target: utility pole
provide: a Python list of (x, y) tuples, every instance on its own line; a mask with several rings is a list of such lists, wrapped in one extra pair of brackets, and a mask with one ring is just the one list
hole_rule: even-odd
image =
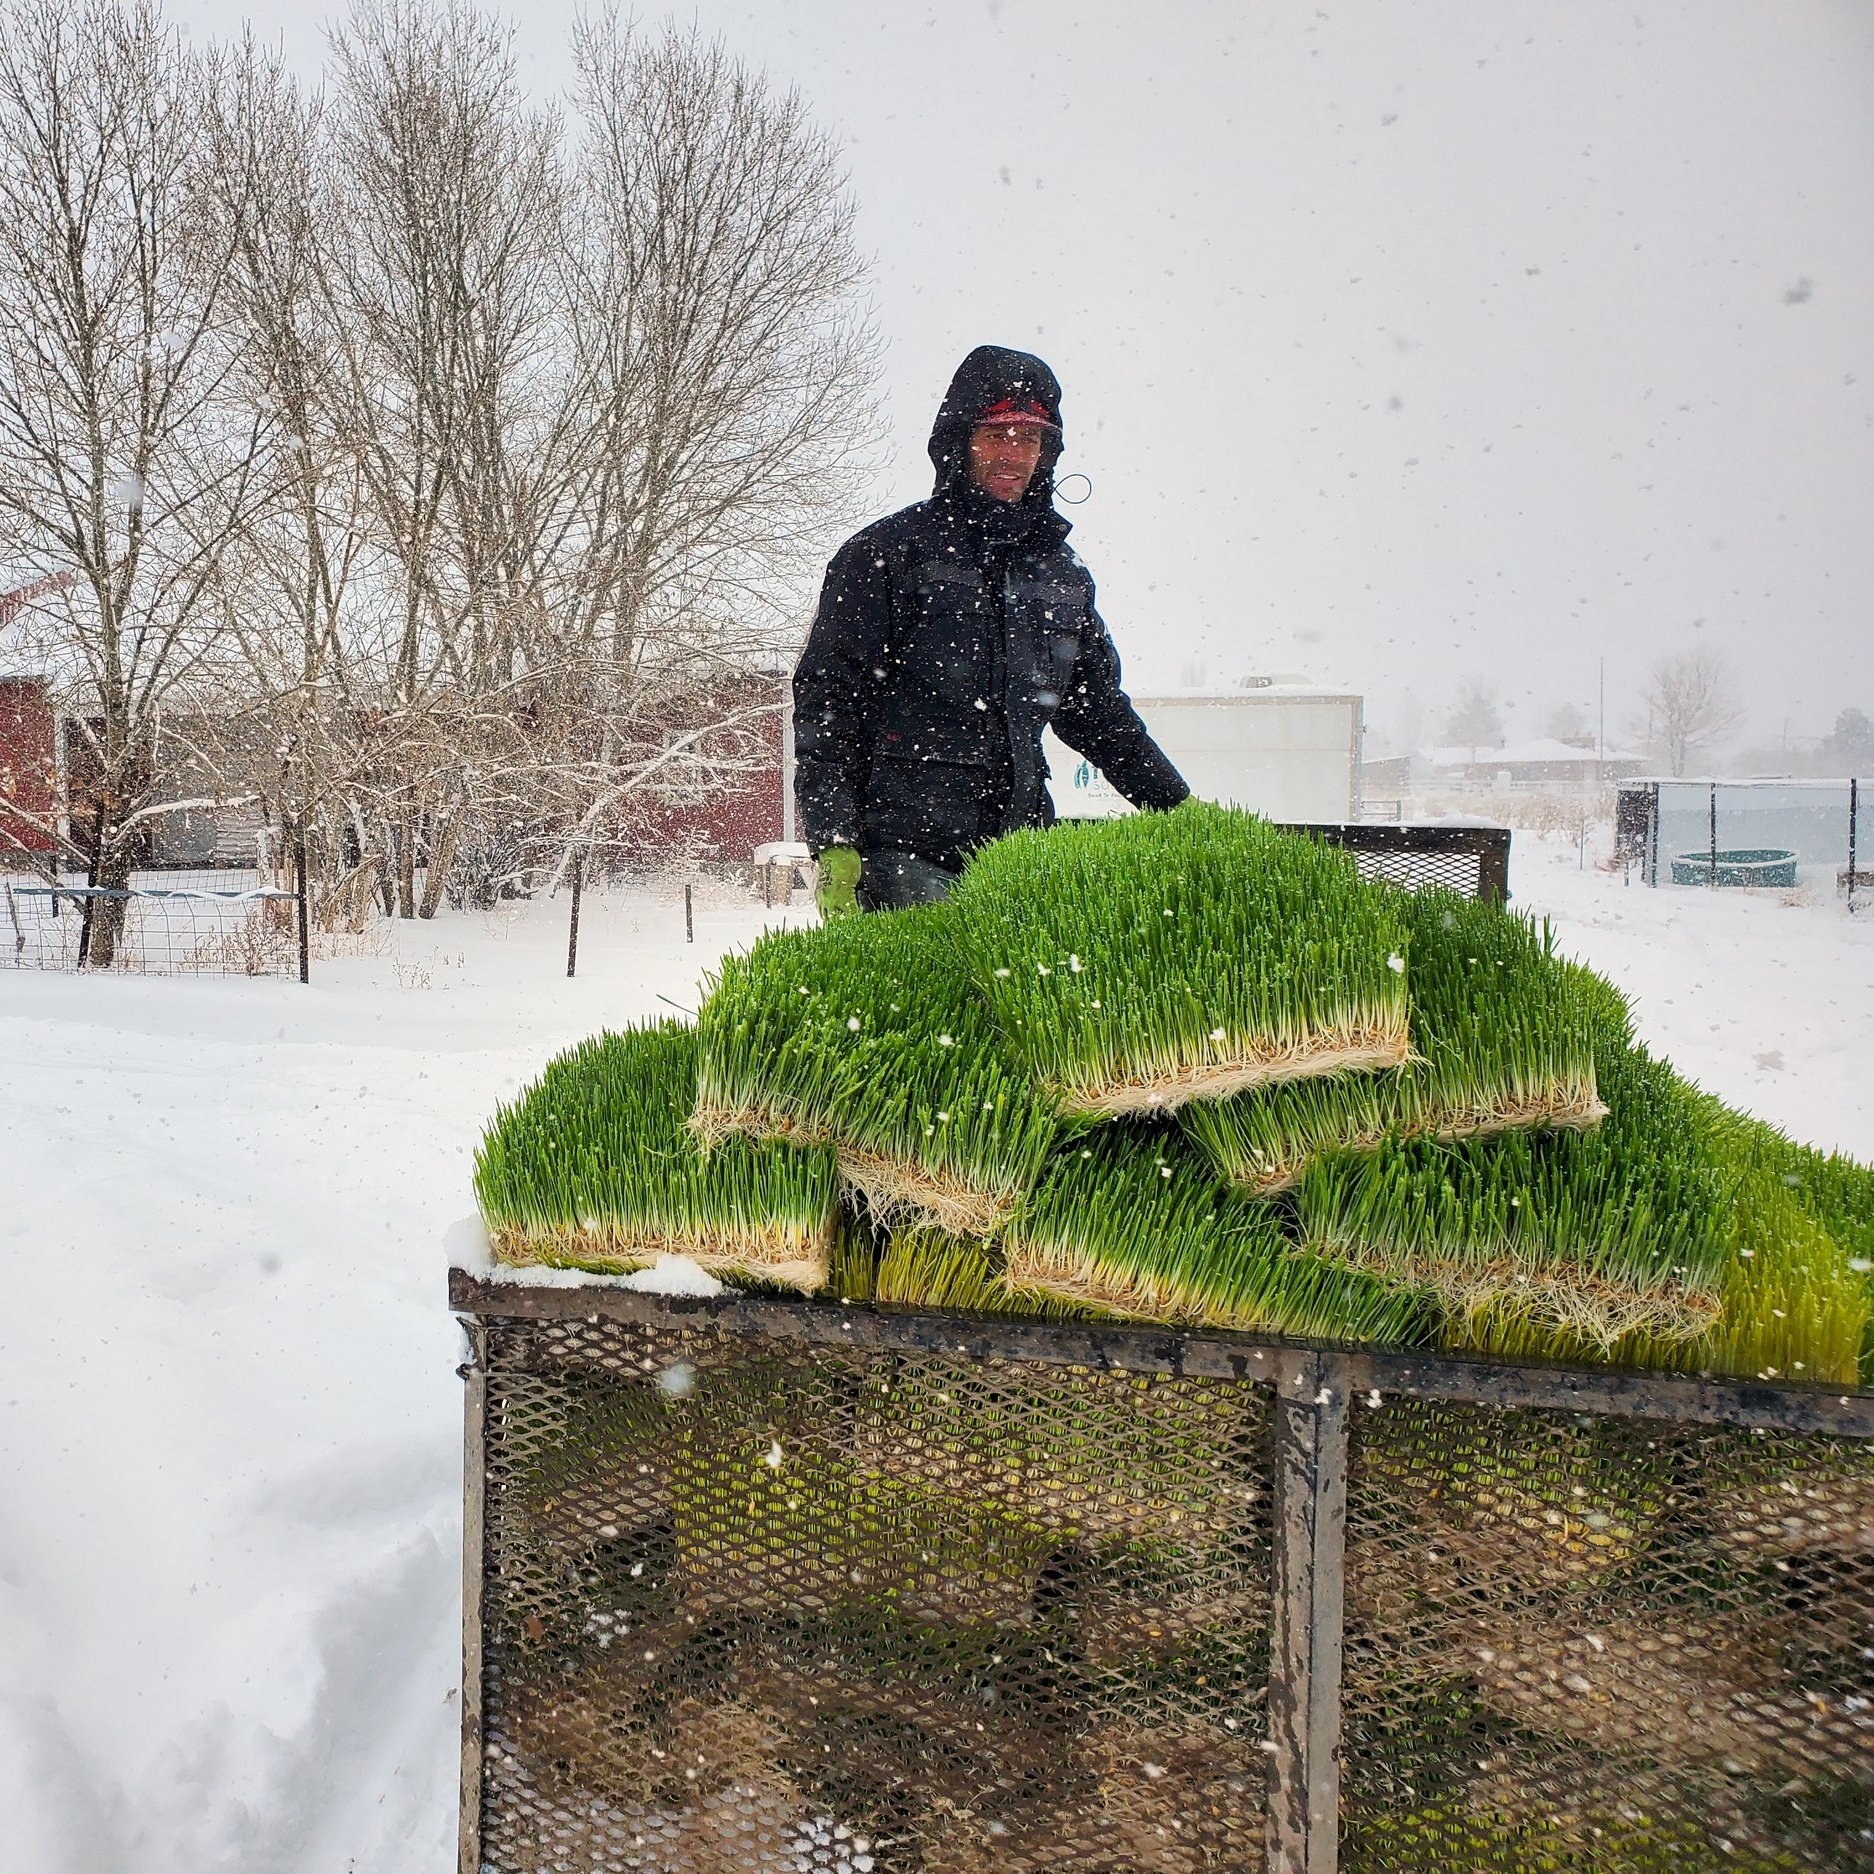
[(1605, 659), (1603, 655), (1598, 661), (1598, 692), (1596, 748), (1597, 756), (1596, 789), (1598, 795), (1605, 787)]

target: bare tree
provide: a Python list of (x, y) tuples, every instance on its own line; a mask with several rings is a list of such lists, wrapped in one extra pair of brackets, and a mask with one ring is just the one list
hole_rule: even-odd
[(506, 34), (462, 1), (360, 0), (336, 34), (330, 94), (310, 97), (250, 39), (222, 58), (188, 56), (143, 0), (30, 0), (0, 43), (0, 183), (15, 212), (0, 238), (0, 346), (4, 539), (25, 567), (80, 575), (43, 642), (101, 774), (79, 857), (107, 884), (125, 877), (136, 829), (157, 811), (158, 727), (173, 740), (185, 699), (194, 761), (308, 840), (330, 904), (380, 889), (386, 910), (430, 916), (446, 890), (480, 896), (534, 885), (766, 761), (804, 589), (860, 486), (872, 435), (876, 358), (838, 155), (800, 105), (692, 33), (639, 34), (609, 18), (579, 30), (578, 142), (522, 96)]
[(750, 686), (753, 672), (785, 661), (807, 581), (862, 483), (875, 429), (876, 342), (861, 296), (864, 267), (853, 236), (854, 206), (832, 141), (813, 127), (797, 93), (781, 93), (694, 30), (645, 35), (609, 15), (576, 32), (582, 138), (575, 178), (579, 218), (567, 247), (566, 294), (581, 377), (594, 396), (593, 474), (581, 490), (580, 634), (599, 739), (568, 780), (581, 801), (560, 863), (617, 819), (635, 791), (704, 785), (759, 757), (753, 719), (777, 707), (772, 685)]
[(1544, 722), (1544, 734), (1552, 739), (1574, 747), (1594, 748), (1596, 739), (1594, 730), (1580, 706), (1570, 700), (1552, 708)]
[(1469, 748), (1474, 759), (1479, 749), (1501, 747), (1504, 737), (1504, 727), (1497, 692), (1493, 687), (1471, 679), (1462, 686), (1457, 704), (1447, 719), (1446, 730), (1451, 746)]
[[(347, 410), (388, 571), (377, 642), (353, 633), (354, 706), (376, 724), (383, 742), (381, 772), (400, 912), (427, 915), (435, 911), (482, 763), (512, 745), (525, 642), (542, 601), (560, 503), (540, 485), (579, 471), (577, 451), (559, 447), (566, 412), (564, 350), (553, 342), (559, 187), (555, 121), (524, 106), (505, 32), (457, 3), (432, 11), (398, 0), (363, 0), (336, 36), (336, 148), (343, 271), (335, 292), (347, 346)], [(421, 860), (429, 869), (420, 900), (415, 877)]]
[(1665, 761), (1673, 775), (1684, 775), (1691, 755), (1709, 750), (1727, 740), (1742, 720), (1726, 663), (1720, 651), (1702, 647), (1662, 659), (1651, 668), (1642, 697), (1643, 716), (1640, 728), (1649, 748)]
[(224, 298), (241, 335), (235, 383), (247, 405), (271, 420), (262, 433), (274, 497), (223, 550), (216, 581), (228, 636), (240, 649), (246, 674), (239, 706), (210, 726), (221, 731), (220, 766), (254, 785), (277, 833), (294, 825), (326, 859), (324, 901), (367, 898), (378, 875), (364, 786), (359, 712), (348, 695), (347, 607), (353, 591), (383, 555), (373, 552), (360, 446), (346, 415), (347, 351), (332, 297), (338, 256), (323, 101), (303, 94), (278, 56), (261, 49), (249, 34), (233, 52), (212, 102), (210, 187), (239, 234)]
[[(54, 681), (92, 773), (76, 858), (102, 887), (125, 883), (141, 828), (154, 816), (192, 803), (156, 801), (159, 732), (164, 705), (206, 684), (221, 641), (213, 578), (220, 549), (258, 498), (257, 444), (265, 419), (230, 409), (224, 394), (234, 359), (224, 326), (223, 292), (247, 206), (237, 198), (208, 214), (202, 173), (211, 63), (186, 47), (146, 0), (29, 0), (0, 23), (0, 538), (20, 563), (79, 574), (59, 605), (22, 614), (15, 627), (54, 619), (57, 631), (30, 647)], [(112, 962), (121, 912), (109, 900), (84, 943), (91, 964)]]
[(621, 657), (662, 612), (712, 613), (719, 619), (773, 607), (783, 575), (823, 547), (825, 521), (850, 498), (875, 419), (876, 344), (858, 296), (864, 267), (853, 238), (854, 209), (832, 140), (812, 127), (798, 93), (776, 93), (716, 43), (673, 29), (649, 38), (608, 17), (577, 31), (585, 238), (574, 253), (573, 300), (580, 349), (602, 395), (608, 473), (593, 494), (593, 544), (610, 548), (609, 579), (592, 597), (608, 614)]

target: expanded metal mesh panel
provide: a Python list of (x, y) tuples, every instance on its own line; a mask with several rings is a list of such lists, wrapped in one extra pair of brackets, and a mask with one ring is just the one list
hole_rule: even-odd
[(1292, 828), (1352, 853), (1361, 876), (1415, 889), (1440, 885), (1470, 896), (1502, 897), (1508, 890), (1509, 830), (1488, 827), (1319, 824)]
[(1184, 1874), (1262, 1866), (1266, 1777), (1262, 1739), (1269, 1601), (1268, 1396), (1253, 1383), (1141, 1376), (923, 1352), (818, 1348), (691, 1325), (494, 1321), (486, 1343), (480, 1865), (489, 1874), (750, 1874), (813, 1869), (875, 1874), (1014, 1874), (1039, 1869)]
[(1434, 886), (1443, 886), (1472, 897), (1480, 894), (1480, 861), (1478, 853), (1455, 851), (1422, 852), (1400, 851), (1356, 851), (1356, 866), (1363, 878), (1388, 882), (1414, 890)]
[(1874, 1449), (1851, 1441), (1394, 1399), (1359, 1408), (1353, 1427), (1346, 1564), (1342, 1866), (1350, 1874), (1780, 1874), (1874, 1868)]

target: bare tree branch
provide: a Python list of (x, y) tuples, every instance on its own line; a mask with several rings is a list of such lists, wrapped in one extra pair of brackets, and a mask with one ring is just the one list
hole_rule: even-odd
[(1743, 719), (1722, 653), (1703, 647), (1662, 659), (1651, 669), (1642, 698), (1644, 714), (1640, 727), (1649, 749), (1665, 761), (1673, 775), (1683, 775), (1694, 753), (1704, 753), (1726, 742)]
[[(218, 649), (211, 594), (219, 553), (262, 496), (256, 458), (266, 419), (230, 409), (224, 397), (236, 362), (225, 320), (224, 292), (248, 202), (236, 198), (207, 213), (204, 128), (216, 61), (187, 48), (146, 0), (30, 0), (0, 23), (0, 540), (21, 563), (79, 575), (59, 608), (23, 614), (10, 633), (53, 616), (59, 629), (28, 646), (60, 687), (62, 707), (85, 723), (97, 768), (80, 852), (96, 883), (121, 886), (131, 861), (131, 833), (152, 803), (158, 716), (183, 686), (203, 681)], [(90, 961), (112, 961), (115, 928), (93, 932)]]

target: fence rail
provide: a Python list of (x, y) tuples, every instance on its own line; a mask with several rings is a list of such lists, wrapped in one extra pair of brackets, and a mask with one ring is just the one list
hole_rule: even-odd
[(1287, 1345), (1230, 1334), (1057, 1324), (740, 1297), (702, 1300), (482, 1280), (453, 1271), (449, 1296), (469, 1332), (462, 1863), (479, 1874), (561, 1867), (663, 1874), (871, 1866), (884, 1874), (1116, 1869), (1481, 1874), (1839, 1870), (1874, 1865), (1874, 1600), (1866, 1533), (1874, 1500), (1874, 1394)]

